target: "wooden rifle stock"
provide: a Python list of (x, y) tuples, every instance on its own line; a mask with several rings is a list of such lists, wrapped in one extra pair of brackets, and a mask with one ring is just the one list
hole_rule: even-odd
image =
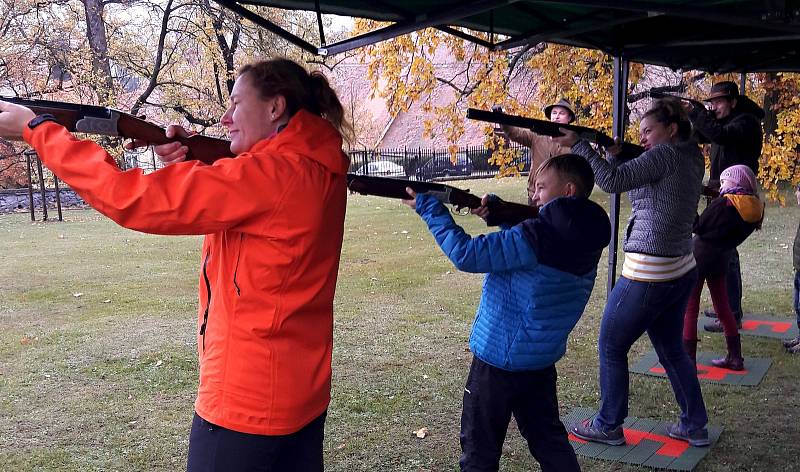
[[(451, 186), (439, 183), (415, 181), (391, 178), (369, 176), (347, 173), (347, 187), (353, 192), (368, 195), (399, 199), (411, 199), (406, 190), (408, 186), (417, 193), (429, 193), (444, 203), (452, 205), (458, 209), (468, 208), (473, 209), (481, 206), (481, 198), (464, 190)], [(498, 198), (491, 198), (488, 204), (489, 214), (486, 225), (495, 226), (502, 224), (515, 225), (527, 219), (538, 217), (538, 209), (532, 206), (504, 201)]]
[[(614, 139), (599, 131), (588, 127), (560, 123), (507, 114), (497, 111), (488, 111), (469, 108), (467, 112), (467, 118), (475, 120), (488, 122), (528, 129), (537, 134), (554, 137), (563, 136), (559, 128), (567, 129), (576, 133), (579, 137), (607, 148), (616, 145)], [(621, 152), (617, 157), (625, 160), (636, 157), (644, 151), (642, 147), (631, 143), (623, 142)]]
[(24, 106), (30, 109), (37, 115), (52, 114), (68, 131), (141, 140), (156, 145), (177, 141), (188, 147), (187, 160), (197, 160), (209, 164), (220, 158), (234, 156), (230, 150), (230, 141), (196, 134), (188, 137), (167, 137), (164, 128), (124, 112), (111, 108), (73, 103), (0, 96), (0, 100)]

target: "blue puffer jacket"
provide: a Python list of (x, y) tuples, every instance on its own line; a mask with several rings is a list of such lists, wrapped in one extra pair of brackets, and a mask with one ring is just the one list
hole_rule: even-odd
[(593, 288), (597, 265), (603, 249), (609, 243), (611, 230), (608, 216), (600, 206), (586, 198), (558, 198), (543, 206), (538, 218), (529, 220), (511, 228), (473, 238), (454, 222), (447, 208), (432, 196), (421, 194), (416, 199), (417, 211), (427, 224), (442, 250), (459, 270), (476, 273), (487, 273), (470, 340), (470, 349), (476, 357), (495, 367), (511, 371), (538, 370), (552, 365), (564, 355), (568, 336), (582, 314)]

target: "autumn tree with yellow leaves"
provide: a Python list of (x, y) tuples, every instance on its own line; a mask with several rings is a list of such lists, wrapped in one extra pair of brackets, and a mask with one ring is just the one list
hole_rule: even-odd
[[(370, 46), (361, 51), (362, 59), (369, 64), (369, 77), (374, 93), (385, 99), (391, 114), (407, 111), (413, 102), (423, 101), (423, 111), (432, 112), (424, 124), (426, 137), (434, 133), (446, 135), (453, 155), (464, 130), (466, 108), (488, 109), (500, 103), (508, 113), (539, 118), (543, 106), (564, 97), (573, 104), (580, 124), (611, 134), (613, 77), (611, 57), (600, 51), (550, 44), (530, 45), (510, 51), (495, 52), (433, 29), (426, 29)], [(782, 182), (798, 183), (800, 172), (797, 165), (800, 140), (800, 76), (785, 74), (749, 74), (748, 96), (767, 107), (768, 120), (774, 121), (774, 129), (768, 122), (759, 175), (760, 181), (769, 199), (783, 201), (780, 191)], [(663, 90), (700, 98), (705, 97), (712, 83), (721, 80), (736, 80), (739, 75), (713, 76), (697, 71), (677, 73), (666, 70), (667, 81), (660, 82), (649, 79), (642, 83), (647, 71), (642, 64), (631, 63), (629, 74), (629, 105), (647, 97), (647, 89), (654, 86)], [(492, 155), (496, 163), (504, 166), (503, 175), (516, 173), (517, 169), (505, 166), (513, 158), (505, 149), (505, 141), (489, 126), (484, 126), (485, 146), (499, 150)], [(432, 105), (429, 101), (435, 87), (448, 87), (453, 93), (453, 99), (445, 105)], [(354, 35), (376, 29), (383, 24), (370, 20), (357, 20)], [(638, 122), (627, 126), (626, 139), (636, 142)], [(514, 84), (533, 90), (532, 94), (513, 90)], [(436, 62), (439, 57), (449, 57), (448, 68)], [(469, 32), (488, 42), (489, 34)]]
[[(493, 105), (502, 105), (507, 113), (539, 117), (543, 106), (564, 97), (573, 102), (580, 124), (610, 132), (611, 124), (613, 79), (611, 58), (602, 52), (550, 44), (537, 44), (509, 51), (493, 51), (433, 29), (426, 29), (364, 48), (361, 58), (370, 65), (368, 77), (375, 93), (385, 99), (390, 113), (394, 114), (408, 110), (413, 102), (422, 102), (422, 110), (431, 114), (424, 124), (424, 135), (442, 134), (446, 137), (453, 156), (464, 131), (466, 108), (490, 109)], [(492, 125), (485, 125), (485, 146), (496, 151), (492, 156), (494, 163), (502, 165), (501, 175), (517, 173), (518, 169), (506, 166), (513, 158), (503, 137), (495, 133)], [(430, 98), (436, 87), (449, 88), (454, 99), (443, 105), (431, 104)], [(354, 34), (373, 30), (382, 24), (371, 20), (357, 20)], [(644, 70), (641, 65), (633, 64), (630, 73), (630, 88), (635, 87)], [(488, 42), (489, 34), (469, 32)], [(440, 58), (447, 58), (447, 66), (442, 66)], [(515, 86), (518, 93), (509, 93), (509, 88)]]

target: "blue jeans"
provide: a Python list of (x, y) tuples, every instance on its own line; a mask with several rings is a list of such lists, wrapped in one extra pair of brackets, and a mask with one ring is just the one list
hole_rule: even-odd
[(796, 317), (798, 329), (800, 329), (800, 271), (795, 271), (794, 284), (794, 306)]
[(609, 296), (601, 323), (599, 345), (601, 403), (599, 412), (594, 421), (594, 426), (606, 431), (614, 429), (623, 423), (628, 414), (629, 380), (627, 355), (633, 343), (646, 331), (662, 365), (665, 369), (681, 411), (680, 422), (690, 432), (704, 428), (707, 422), (707, 414), (695, 368), (682, 345), (683, 318), (690, 292), (697, 280), (697, 269), (694, 270), (673, 281), (653, 283), (634, 281), (621, 276)]

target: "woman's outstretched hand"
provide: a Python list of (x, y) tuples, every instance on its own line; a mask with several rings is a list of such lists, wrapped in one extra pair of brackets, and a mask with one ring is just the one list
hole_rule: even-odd
[(0, 101), (0, 138), (4, 138), (10, 140), (22, 140), (23, 131), (25, 127), (36, 115), (29, 109), (23, 106), (6, 102)]

